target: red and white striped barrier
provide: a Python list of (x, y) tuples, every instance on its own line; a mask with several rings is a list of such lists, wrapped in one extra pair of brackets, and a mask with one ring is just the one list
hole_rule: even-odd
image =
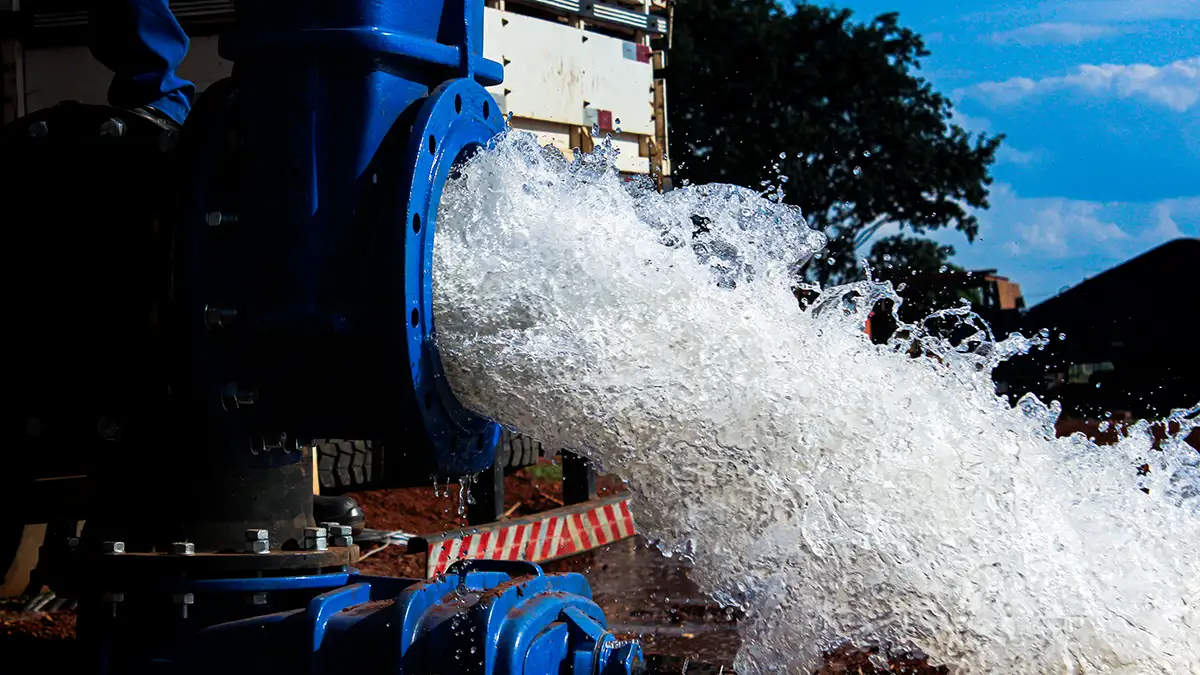
[(439, 575), (453, 562), (464, 559), (517, 560), (532, 562), (546, 562), (593, 549), (635, 535), (636, 530), (627, 495), (618, 495), (544, 512), (531, 516), (487, 525), (414, 538), (410, 543), (410, 551), (423, 547), (427, 553), (426, 572), (428, 579)]

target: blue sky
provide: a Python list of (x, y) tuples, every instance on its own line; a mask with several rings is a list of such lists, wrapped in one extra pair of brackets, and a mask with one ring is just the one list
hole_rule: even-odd
[(971, 268), (992, 268), (1020, 283), (1030, 305), (1173, 238), (1200, 236), (1200, 0), (843, 0), (823, 3), (851, 9), (861, 21), (889, 11), (899, 11), (902, 23), (923, 34), (933, 55), (924, 61), (922, 74), (956, 102), (957, 122), (970, 130), (1007, 134), (1007, 141), (993, 172), (995, 180), (990, 211), (980, 214), (982, 239), (970, 244), (958, 233), (939, 233), (934, 237), (957, 248), (956, 262)]

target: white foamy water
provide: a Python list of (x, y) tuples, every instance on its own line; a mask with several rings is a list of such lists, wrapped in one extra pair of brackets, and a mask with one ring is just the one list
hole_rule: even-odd
[[(961, 673), (1200, 673), (1200, 514), (1196, 452), (1176, 437), (1154, 452), (1144, 432), (1102, 449), (1079, 437), (1053, 440), (1053, 412), (1031, 399), (1014, 409), (995, 395), (989, 372), (998, 359), (1031, 346), (1019, 338), (991, 346), (987, 356), (929, 342), (940, 358), (910, 358), (900, 350), (870, 344), (862, 329), (867, 302), (850, 303), (846, 288), (826, 291), (813, 310), (801, 311), (792, 293), (789, 266), (813, 254), (823, 243), (792, 208), (729, 186), (690, 187), (663, 195), (623, 185), (602, 155), (571, 165), (516, 131), (470, 162), (442, 199), (434, 258), (435, 322), (449, 382), (464, 405), (555, 447), (575, 448), (629, 481), (640, 528), (667, 550), (695, 557), (694, 579), (715, 597), (747, 607), (738, 673), (812, 672), (823, 650), (844, 641), (922, 650)], [(853, 289), (869, 298), (887, 294), (887, 286), (866, 283)], [(709, 231), (695, 238), (695, 214)], [(1144, 461), (1152, 467), (1144, 478), (1136, 470)]]

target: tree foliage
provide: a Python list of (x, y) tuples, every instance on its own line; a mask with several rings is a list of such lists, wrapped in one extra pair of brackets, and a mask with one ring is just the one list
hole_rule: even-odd
[(885, 14), (865, 23), (856, 22), (849, 11), (802, 4), (788, 14), (773, 0), (688, 0), (677, 7), (669, 71), (671, 128), (677, 177), (698, 183), (723, 182), (752, 186), (772, 177), (774, 163), (785, 180), (786, 200), (801, 207), (811, 225), (830, 234), (829, 259), (810, 264), (809, 278), (824, 283), (855, 275), (854, 251), (883, 223), (893, 222), (916, 234), (951, 226), (973, 240), (979, 229), (971, 208), (986, 208), (991, 165), (1002, 137), (973, 136), (952, 122), (951, 102), (915, 73), (928, 53), (921, 36), (900, 25), (897, 13)]
[[(936, 310), (949, 308), (956, 305), (964, 298), (970, 300), (969, 294), (948, 283), (929, 283), (925, 280), (936, 275), (966, 272), (963, 268), (949, 262), (956, 251), (952, 246), (939, 244), (926, 238), (897, 235), (880, 239), (874, 243), (867, 259), (873, 276), (877, 280), (891, 282), (904, 300), (899, 312), (900, 319), (908, 323), (920, 321)], [(890, 311), (890, 307), (884, 307), (879, 311)]]

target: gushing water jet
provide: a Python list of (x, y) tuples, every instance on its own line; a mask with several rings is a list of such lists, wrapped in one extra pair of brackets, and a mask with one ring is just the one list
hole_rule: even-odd
[(541, 151), (532, 137), (511, 131), (489, 152), (473, 159), (444, 193), (433, 263), (436, 336), (451, 389), (466, 407), (554, 446), (575, 449), (629, 481), (643, 530), (665, 550), (694, 556), (696, 582), (717, 598), (747, 609), (738, 673), (813, 672), (823, 651), (840, 643), (918, 649), (964, 673), (1180, 673), (1200, 670), (1200, 476), (1197, 453), (1182, 440), (1196, 424), (1196, 409), (1173, 416), (1180, 430), (1154, 451), (1145, 424), (1113, 447), (1099, 447), (1081, 436), (1054, 439), (1055, 409), (1030, 396), (1014, 408), (996, 395), (990, 376), (994, 366), (1039, 344), (1017, 335), (998, 342), (979, 332), (972, 350), (905, 325), (903, 333), (920, 338), (927, 355), (914, 359), (901, 342), (874, 346), (861, 331), (867, 311), (881, 298), (898, 299), (889, 285), (870, 281), (825, 290), (808, 312), (796, 307), (793, 267), (819, 251), (824, 240), (784, 203), (729, 186), (687, 187), (664, 195), (623, 185), (603, 153), (569, 162)]

